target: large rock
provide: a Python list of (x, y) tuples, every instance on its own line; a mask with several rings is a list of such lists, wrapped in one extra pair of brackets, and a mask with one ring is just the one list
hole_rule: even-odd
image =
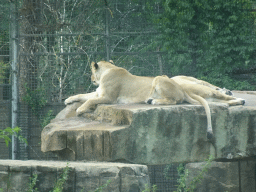
[(106, 184), (110, 179), (110, 183), (103, 190), (107, 192), (139, 192), (145, 189), (145, 185), (149, 185), (149, 179), (147, 166), (142, 165), (118, 163), (109, 163), (103, 162), (99, 163), (93, 162), (88, 163), (82, 162), (69, 162), (68, 164), (65, 162), (43, 161), (36, 161), (0, 160), (0, 187), (5, 191), (27, 191), (30, 180), (33, 174), (36, 174), (38, 180), (35, 187), (41, 192), (47, 192), (52, 191), (56, 182), (60, 177), (65, 167), (68, 166), (69, 168), (68, 180), (64, 183), (64, 192), (94, 191), (98, 188)]
[(238, 162), (212, 162), (210, 166), (205, 173), (203, 170), (206, 164), (207, 163), (190, 163), (186, 165), (186, 169), (188, 169), (188, 177), (186, 181), (187, 187), (192, 187), (191, 182), (199, 177), (200, 173), (203, 173), (202, 177), (199, 183), (196, 183), (194, 192), (220, 192), (224, 191), (241, 192), (256, 192), (255, 181), (255, 161), (240, 161)]
[(218, 159), (226, 159), (249, 158), (256, 155), (256, 108), (253, 106), (239, 106), (229, 107), (225, 104), (210, 104), (212, 116), (212, 121), (215, 138), (214, 142), (209, 142), (206, 137), (206, 117), (204, 108), (199, 105), (154, 106), (145, 104), (137, 105), (99, 105), (94, 113), (88, 113), (81, 117), (76, 117), (75, 110), (82, 103), (75, 103), (66, 107), (49, 125), (45, 127), (42, 133), (42, 137), (41, 148), (43, 152), (54, 151), (58, 153), (60, 159), (79, 160), (120, 161), (145, 164), (168, 164), (176, 162), (188, 162), (203, 161), (211, 155)]

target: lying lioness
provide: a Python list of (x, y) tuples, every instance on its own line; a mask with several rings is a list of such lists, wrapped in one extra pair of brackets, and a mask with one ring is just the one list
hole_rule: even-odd
[[(172, 105), (185, 102), (184, 101), (192, 104), (196, 104), (201, 103), (204, 107), (206, 112), (207, 118), (207, 138), (210, 139), (213, 137), (210, 108), (206, 99), (210, 99), (212, 101), (222, 102), (227, 103), (230, 105), (243, 105), (245, 102), (245, 100), (238, 98), (233, 97), (229, 95), (222, 93), (223, 90), (206, 82), (202, 81), (202, 84), (194, 83), (194, 81), (183, 84), (186, 81), (182, 81), (182, 79), (187, 79), (183, 75), (181, 79), (177, 77), (171, 78), (171, 79), (166, 76), (158, 76), (154, 78), (152, 84), (152, 88), (148, 98), (146, 101), (149, 104), (155, 104)], [(181, 83), (180, 85), (177, 82)]]
[(101, 61), (97, 63), (93, 62), (92, 61), (91, 66), (92, 75), (91, 77), (92, 83), (99, 86), (96, 91), (91, 93), (72, 96), (65, 100), (66, 105), (73, 102), (77, 101), (84, 102), (76, 111), (78, 115), (83, 114), (81, 113), (89, 112), (96, 107), (97, 104), (123, 103), (125, 104), (132, 103), (144, 103), (150, 92), (153, 79), (153, 77), (147, 77), (137, 76), (133, 75), (123, 68), (113, 65), (112, 62)]
[[(115, 66), (112, 62), (101, 61), (97, 63), (91, 62), (91, 67), (92, 74), (91, 79), (94, 85), (100, 86), (95, 90), (97, 91), (91, 93), (72, 96), (66, 99), (65, 102), (66, 105), (77, 101), (83, 103), (76, 111), (78, 116), (86, 112), (90, 112), (95, 109), (98, 104), (104, 104), (121, 103), (125, 104), (132, 103), (145, 103), (145, 99), (146, 101), (151, 91), (152, 94), (152, 83), (155, 77), (149, 77), (137, 76), (133, 75), (123, 68)], [(186, 82), (190, 84), (187, 85), (200, 85), (204, 87), (208, 87), (210, 92), (216, 89), (216, 92), (224, 91), (220, 88), (203, 81), (201, 81), (191, 77), (180, 76), (176, 76), (172, 80), (178, 83)], [(163, 87), (160, 89), (165, 89), (165, 86), (160, 83), (158, 87)], [(198, 104), (194, 97), (191, 101)], [(178, 86), (176, 90), (181, 90)], [(167, 91), (172, 92), (172, 88)], [(153, 100), (151, 104), (156, 104)], [(206, 113), (210, 114), (208, 109)], [(159, 96), (163, 96), (163, 94), (159, 94)], [(232, 101), (236, 99), (232, 97)], [(210, 118), (210, 115), (206, 116)]]

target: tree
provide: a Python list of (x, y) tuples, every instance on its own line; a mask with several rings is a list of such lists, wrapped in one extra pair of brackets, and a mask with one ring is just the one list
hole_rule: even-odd
[[(255, 65), (255, 57), (256, 43), (254, 22), (256, 17), (255, 12), (252, 11), (253, 7), (252, 1), (248, 0), (217, 0), (213, 1), (197, 0), (164, 0), (160, 2), (164, 8), (164, 12), (153, 17), (156, 24), (160, 26), (161, 33), (158, 37), (158, 42), (164, 42), (161, 47), (162, 50), (167, 52), (168, 67), (172, 70), (172, 75), (176, 75), (180, 74), (191, 75), (211, 82), (220, 86), (227, 86), (232, 89), (238, 83), (232, 79), (232, 70), (239, 68), (249, 68)], [(247, 87), (239, 87), (242, 88), (249, 88)]]
[[(100, 0), (95, 1), (75, 0), (59, 0), (55, 1), (43, 0), (24, 0), (19, 13), (22, 15), (21, 26), (22, 37), (21, 42), (21, 48), (20, 85), (22, 86), (20, 90), (21, 98), (23, 98), (26, 94), (25, 81), (31, 91), (42, 89), (46, 90), (46, 98), (48, 102), (55, 102), (57, 101), (61, 103), (66, 94), (74, 94), (75, 90), (79, 92), (85, 92), (85, 87), (89, 87), (90, 82), (89, 67), (90, 60), (97, 51), (101, 51), (104, 46), (103, 36), (94, 32), (104, 29), (103, 14), (104, 1)], [(83, 90), (80, 89), (83, 85)], [(80, 85), (82, 81), (82, 86)]]

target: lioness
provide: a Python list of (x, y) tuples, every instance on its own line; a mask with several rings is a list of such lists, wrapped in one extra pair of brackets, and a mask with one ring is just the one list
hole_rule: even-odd
[(147, 77), (137, 76), (133, 75), (123, 68), (116, 66), (109, 62), (103, 61), (97, 62), (99, 63), (91, 62), (91, 68), (92, 74), (91, 79), (94, 84), (99, 86), (96, 91), (88, 94), (81, 94), (69, 97), (65, 101), (66, 105), (76, 101), (84, 102), (76, 111), (78, 115), (83, 114), (81, 113), (89, 112), (96, 107), (97, 104), (121, 103), (125, 104), (132, 103), (144, 103), (151, 89), (153, 77)]
[[(145, 101), (149, 104), (156, 104), (171, 105), (179, 103), (183, 103), (185, 101), (192, 104), (196, 104), (201, 103), (204, 107), (206, 112), (207, 118), (207, 138), (210, 139), (213, 137), (213, 133), (212, 129), (210, 109), (208, 103), (205, 99), (210, 99), (211, 101), (215, 101), (227, 103), (230, 105), (243, 105), (245, 102), (245, 100), (237, 98), (231, 96), (220, 92), (219, 88), (207, 83), (202, 81), (202, 84), (182, 81), (187, 78), (183, 76), (180, 80), (178, 77), (171, 78), (171, 79), (166, 76), (156, 76), (152, 82), (152, 88), (149, 95), (148, 99)], [(181, 84), (176, 83), (180, 82)], [(178, 81), (175, 80), (178, 79)]]

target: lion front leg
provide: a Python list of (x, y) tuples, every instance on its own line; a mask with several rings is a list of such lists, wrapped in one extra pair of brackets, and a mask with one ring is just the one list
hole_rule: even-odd
[(80, 94), (73, 96), (70, 97), (65, 100), (65, 105), (72, 104), (70, 103), (77, 102), (85, 102), (90, 99), (97, 98), (98, 96), (97, 92), (91, 92), (93, 93), (81, 94)]
[(227, 102), (229, 105), (230, 106), (243, 105), (245, 104), (245, 100), (241, 98), (235, 98), (235, 99), (227, 101)]
[(98, 104), (108, 104), (113, 102), (109, 99), (104, 97), (100, 97), (98, 98), (90, 99), (88, 100), (83, 104), (76, 110), (78, 116), (79, 115), (80, 115), (84, 113), (90, 112), (95, 109)]

